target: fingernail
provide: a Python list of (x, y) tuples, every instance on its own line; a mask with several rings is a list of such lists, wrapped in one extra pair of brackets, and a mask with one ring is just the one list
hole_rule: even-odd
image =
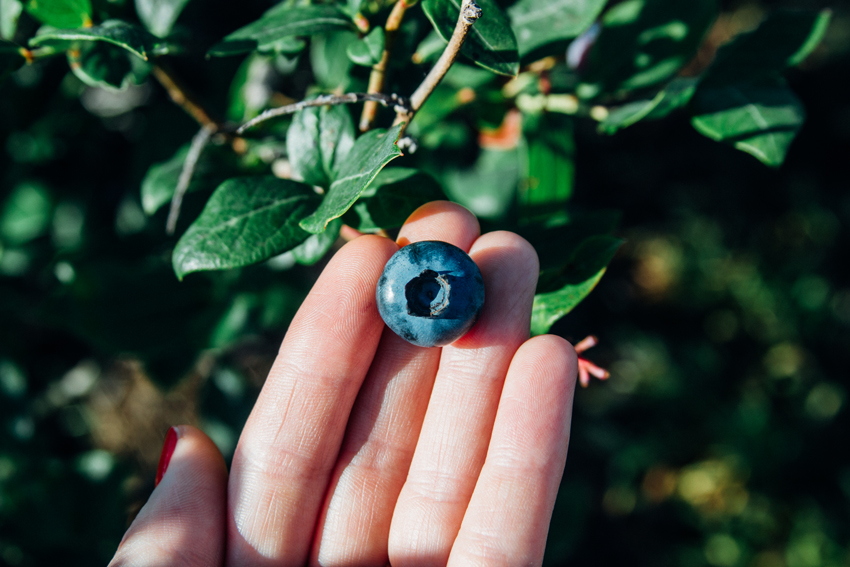
[(160, 483), (166, 471), (177, 443), (178, 437), (177, 427), (173, 426), (167, 431), (157, 470), (155, 482), (155, 486)]

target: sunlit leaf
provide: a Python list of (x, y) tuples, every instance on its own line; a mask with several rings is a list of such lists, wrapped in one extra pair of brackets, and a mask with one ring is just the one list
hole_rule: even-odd
[(15, 188), (8, 197), (3, 205), (0, 217), (0, 237), (8, 243), (19, 244), (29, 241), (43, 234), (47, 228), (51, 219), (52, 202), (49, 194), (45, 187), (31, 183), (22, 183)]
[(153, 34), (159, 37), (164, 37), (168, 35), (186, 4), (189, 0), (135, 0), (136, 11), (140, 19), (147, 29)]
[(289, 180), (258, 176), (232, 179), (225, 182), (214, 191), (201, 214), (180, 239), (175, 248), (172, 259), (174, 270), (179, 278), (195, 271), (228, 269), (245, 266), (265, 260), (292, 248), (311, 236), (299, 227), (298, 223), (317, 203), (318, 197), (310, 186)]
[(652, 99), (635, 101), (613, 109), (599, 125), (599, 131), (609, 135), (643, 120), (650, 120), (663, 118), (678, 109), (688, 105), (696, 92), (698, 78), (680, 77), (673, 80)]
[(566, 219), (566, 203), (572, 194), (575, 170), (575, 148), (573, 138), (572, 123), (568, 118), (541, 116), (537, 127), (525, 132), (525, 171), (517, 192), (517, 202), (520, 223), (544, 223), (559, 222)]
[(322, 259), (331, 248), (338, 238), (343, 221), (338, 218), (331, 221), (323, 232), (310, 235), (303, 243), (292, 249), (292, 253), (295, 259), (299, 264), (306, 265), (313, 265)]
[(385, 168), (378, 175), (344, 217), (346, 223), (360, 231), (368, 232), (380, 229), (390, 229), (400, 227), (415, 210), (426, 203), (446, 198), (437, 181), (423, 172), (409, 168)]
[(535, 295), (533, 303), (531, 321), (531, 334), (535, 336), (548, 333), (552, 325), (575, 308), (579, 304), (591, 293), (601, 279), (605, 272), (604, 268), (595, 275), (582, 282), (568, 284), (559, 290), (554, 292)]
[[(182, 171), (185, 160), (189, 150), (189, 143), (181, 147), (169, 160), (151, 166), (141, 184), (141, 201), (144, 212), (149, 215), (154, 214), (161, 207), (171, 201)], [(236, 175), (238, 171), (237, 165), (233, 152), (225, 148), (214, 146), (207, 146), (201, 154), (189, 184), (187, 193), (199, 191), (211, 191), (227, 179)]]
[(487, 219), (498, 219), (504, 217), (514, 202), (520, 175), (520, 165), (518, 149), (500, 150), (484, 148), (472, 167), (461, 169), (452, 169), (445, 171), (442, 177), (447, 194), (454, 200), (468, 208), (478, 216)]
[(745, 82), (757, 82), (777, 76), (786, 68), (800, 63), (818, 46), (830, 21), (831, 12), (826, 10), (821, 12), (805, 11), (777, 10), (771, 12), (765, 20), (754, 31), (743, 34), (721, 48), (702, 82), (705, 87), (722, 86)]
[(752, 155), (767, 165), (777, 167), (781, 165), (792, 142), (805, 118), (805, 111), (799, 99), (782, 81), (763, 85), (750, 84), (703, 89), (699, 90), (694, 101), (693, 125), (702, 134), (714, 140), (731, 144), (736, 148)]
[(59, 28), (75, 28), (91, 26), (92, 20), (92, 8), (90, 0), (30, 0), (26, 5), (27, 12), (47, 25)]
[[(519, 70), (519, 55), (517, 49), (517, 42), (506, 14), (495, 0), (476, 0), (482, 11), (482, 16), (473, 24), (460, 52), (478, 65), (502, 75), (515, 76)], [(422, 0), (423, 9), (437, 31), (444, 40), (448, 41), (452, 35), (459, 17), (461, 5), (461, 0)]]
[(261, 18), (230, 34), (210, 49), (209, 55), (219, 56), (234, 55), (255, 50), (264, 51), (275, 51), (276, 42), (290, 36), (307, 36), (337, 30), (354, 30), (355, 28), (349, 16), (337, 5), (329, 4), (298, 6), (294, 7), (284, 3), (271, 8)]
[(356, 201), (365, 189), (387, 163), (401, 155), (396, 143), (400, 135), (401, 124), (386, 131), (381, 129), (369, 131), (356, 140), (351, 150), (336, 170), (333, 181), (317, 210), (300, 223), (301, 228), (312, 233), (322, 233), (330, 221), (343, 215)]
[(586, 64), (582, 69), (582, 83), (575, 92), (582, 98), (591, 99), (624, 91), (644, 89), (669, 80), (693, 57), (705, 33), (716, 17), (718, 12), (716, 0), (696, 0), (685, 2), (678, 0), (627, 0), (613, 6), (603, 15), (601, 32), (590, 50)]
[(518, 45), (520, 57), (548, 44), (575, 38), (583, 32), (595, 21), (606, 4), (606, 0), (520, 0), (508, 10), (512, 26)]
[(349, 45), (347, 49), (347, 55), (354, 63), (363, 66), (372, 66), (378, 63), (381, 59), (385, 44), (385, 39), (384, 30), (379, 27), (375, 27), (371, 32), (361, 39)]
[(79, 48), (67, 51), (70, 68), (79, 79), (89, 86), (117, 89), (123, 89), (132, 84), (141, 84), (149, 74), (149, 64), (132, 55), (125, 50), (106, 42), (81, 42)]
[(353, 121), (347, 108), (342, 105), (307, 108), (295, 114), (287, 133), (286, 143), (288, 156), (294, 172), (307, 183), (327, 187), (333, 177), (333, 171), (342, 164), (354, 144), (355, 130)]
[(23, 10), (23, 6), (20, 0), (0, 0), (0, 38), (9, 40), (13, 40), (16, 30), (19, 17)]
[(62, 29), (42, 28), (37, 35), (30, 40), (30, 47), (51, 46), (66, 50), (76, 41), (104, 41), (121, 47), (141, 58), (147, 60), (150, 53), (159, 46), (158, 40), (141, 27), (121, 20), (108, 20), (97, 26), (80, 29)]

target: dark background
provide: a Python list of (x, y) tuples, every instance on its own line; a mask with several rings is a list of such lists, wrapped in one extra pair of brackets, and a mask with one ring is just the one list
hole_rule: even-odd
[[(570, 455), (549, 538), (548, 563), (554, 565), (686, 565), (804, 567), (850, 564), (850, 439), (847, 408), (850, 359), (850, 190), (850, 100), (848, 96), (850, 12), (846, 3), (802, 2), (723, 2), (727, 14), (766, 6), (834, 7), (835, 15), (823, 46), (787, 79), (805, 104), (809, 116), (782, 169), (770, 170), (749, 156), (698, 135), (684, 115), (635, 126), (612, 137), (600, 136), (591, 119), (576, 121), (577, 177), (573, 206), (585, 210), (616, 209), (624, 213), (618, 234), (627, 240), (595, 292), (553, 330), (575, 341), (594, 333), (602, 342), (587, 356), (612, 371), (611, 379), (577, 392)], [(169, 158), (198, 129), (155, 83), (146, 88), (146, 102), (115, 118), (94, 115), (81, 106), (79, 89), (62, 57), (20, 71), (0, 87), (0, 311), (0, 565), (106, 564), (132, 516), (150, 492), (161, 443), (170, 424), (198, 423), (229, 456), (291, 317), (321, 267), (256, 266), (238, 271), (191, 276), (179, 284), (171, 270), (163, 211), (148, 219), (139, 207), (139, 185), (150, 164)], [(238, 61), (211, 60), (202, 71), (179, 69), (210, 106), (220, 108)], [(211, 42), (242, 23), (210, 17), (211, 3), (191, 2), (184, 17), (198, 19)], [(24, 184), (24, 198), (44, 202), (42, 217), (17, 222), (9, 196)], [(189, 200), (183, 222), (187, 224), (203, 202)]]

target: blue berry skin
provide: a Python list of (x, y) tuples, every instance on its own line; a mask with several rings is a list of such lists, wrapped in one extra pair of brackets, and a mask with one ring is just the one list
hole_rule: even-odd
[(394, 254), (386, 265), (377, 285), (376, 296), (379, 313), (389, 328), (412, 344), (424, 347), (443, 346), (453, 342), (468, 332), (478, 319), (484, 302), (484, 284), (480, 271), (475, 263), (463, 250), (445, 242), (435, 241), (421, 241), (407, 245)]

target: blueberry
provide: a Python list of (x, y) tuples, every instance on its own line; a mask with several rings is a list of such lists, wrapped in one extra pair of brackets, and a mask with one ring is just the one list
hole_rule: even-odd
[(386, 265), (377, 285), (376, 297), (379, 311), (386, 324), (397, 334), (412, 344), (425, 347), (444, 346), (463, 336), (475, 323), (481, 311), (484, 300), (484, 286), (480, 271), (474, 262), (463, 250), (445, 242), (435, 241), (422, 241), (407, 245), (394, 254)]

